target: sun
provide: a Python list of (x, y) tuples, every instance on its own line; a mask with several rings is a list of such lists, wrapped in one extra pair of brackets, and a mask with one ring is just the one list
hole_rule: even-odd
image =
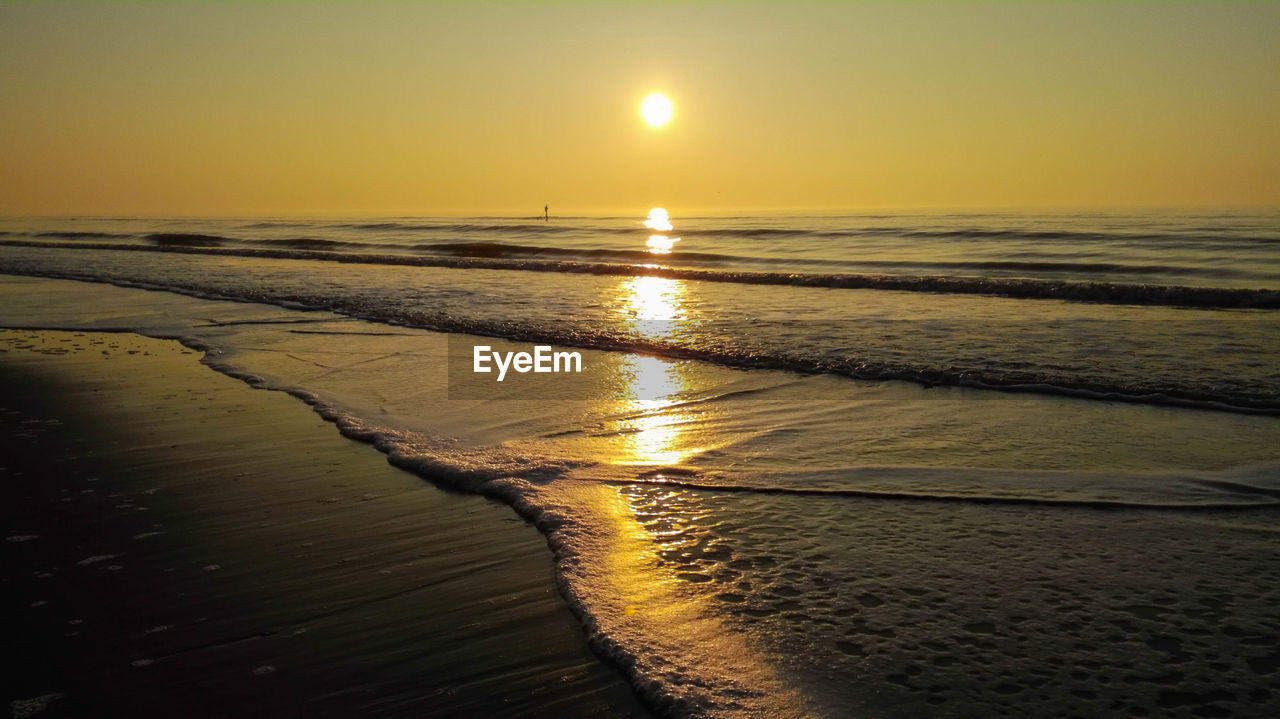
[(660, 127), (669, 123), (673, 116), (673, 103), (664, 95), (657, 92), (646, 97), (641, 104), (641, 112), (644, 119), (648, 124), (654, 127)]

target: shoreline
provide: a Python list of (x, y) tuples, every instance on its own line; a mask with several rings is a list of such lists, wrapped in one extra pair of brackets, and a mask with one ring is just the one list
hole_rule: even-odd
[(255, 392), (240, 381), (199, 366), (196, 354), (174, 342), (127, 334), (62, 331), (0, 331), (6, 455), (5, 564), (14, 652), (30, 660), (6, 682), (6, 700), (14, 714), (44, 706), (40, 716), (77, 716), (113, 707), (149, 716), (199, 706), (213, 714), (249, 710), (277, 715), (398, 715), (648, 716), (623, 678), (591, 653), (583, 629), (556, 590), (552, 554), (542, 535), (503, 505), (479, 497), (446, 492), (391, 465), (282, 393)]

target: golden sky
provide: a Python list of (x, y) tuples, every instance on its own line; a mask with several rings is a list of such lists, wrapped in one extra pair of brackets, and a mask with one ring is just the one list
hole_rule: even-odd
[[(0, 4), (0, 214), (183, 215), (540, 213), (609, 212), (663, 206), (673, 211), (906, 208), (1280, 205), (1280, 3), (699, 3), (292, 3)], [(675, 120), (658, 130), (642, 122), (639, 102), (651, 92), (664, 92), (675, 104)]]

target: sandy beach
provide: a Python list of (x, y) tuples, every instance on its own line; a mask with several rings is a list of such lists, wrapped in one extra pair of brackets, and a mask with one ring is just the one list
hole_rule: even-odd
[(40, 716), (645, 716), (626, 684), (588, 651), (580, 626), (554, 589), (551, 554), (543, 538), (508, 508), (474, 496), (448, 494), (390, 465), (373, 449), (343, 438), (301, 402), (280, 393), (258, 391), (197, 364), (198, 354), (178, 344), (125, 333), (0, 332), (1, 436), (4, 443), (3, 560), (7, 654), (17, 664), (4, 678), (4, 696), (15, 717), (45, 707)]

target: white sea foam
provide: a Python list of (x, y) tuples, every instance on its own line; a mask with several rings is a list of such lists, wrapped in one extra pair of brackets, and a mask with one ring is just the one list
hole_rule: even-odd
[(103, 561), (107, 561), (123, 555), (119, 554), (108, 554), (106, 555), (95, 555), (82, 559), (77, 562), (78, 565), (85, 566), (95, 564)]
[(46, 710), (66, 696), (60, 693), (51, 693), (32, 698), (13, 700), (9, 702), (9, 710), (13, 719), (25, 719), (36, 716)]

